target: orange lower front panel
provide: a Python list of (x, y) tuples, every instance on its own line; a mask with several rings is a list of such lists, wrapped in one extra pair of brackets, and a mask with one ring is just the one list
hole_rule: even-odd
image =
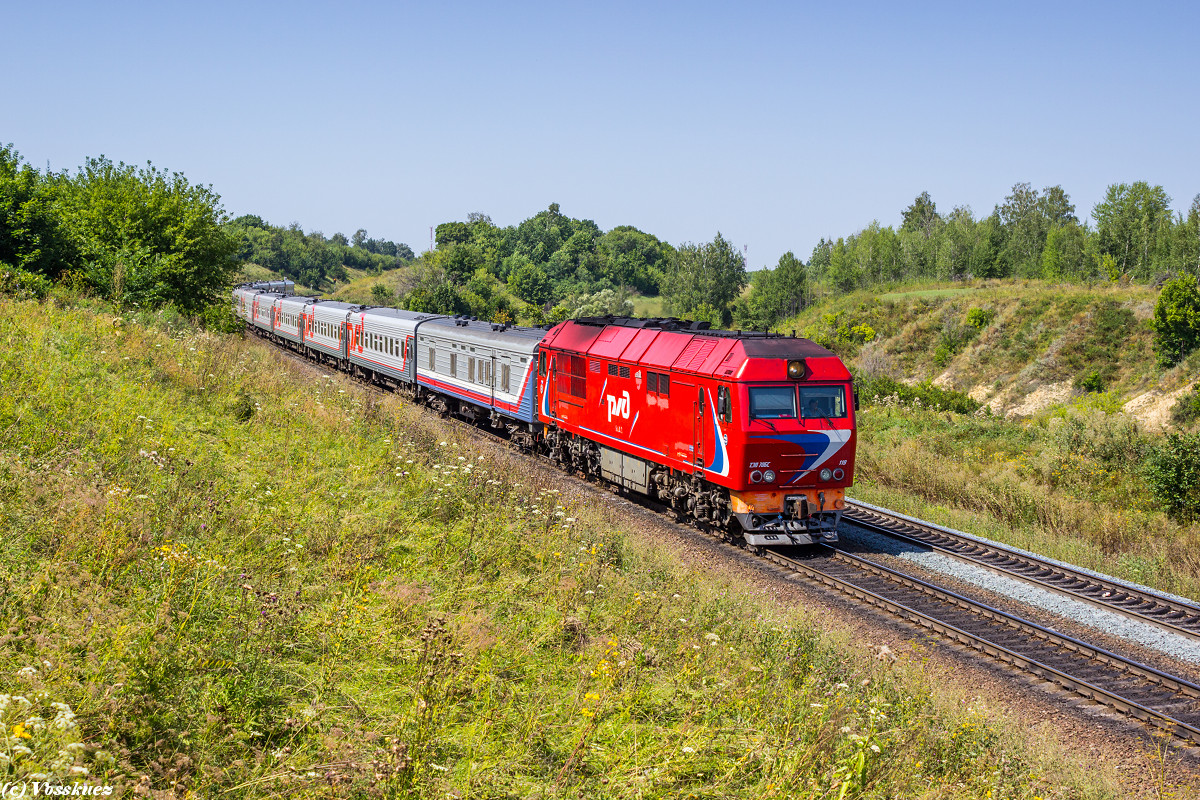
[[(844, 507), (845, 488), (826, 488), (805, 488), (786, 491), (782, 490), (765, 490), (741, 492), (731, 491), (730, 496), (733, 513), (777, 514), (785, 512), (785, 503), (803, 497), (807, 498), (809, 508), (814, 512), (821, 509), (841, 511)], [(824, 497), (824, 504), (821, 503), (820, 492)]]

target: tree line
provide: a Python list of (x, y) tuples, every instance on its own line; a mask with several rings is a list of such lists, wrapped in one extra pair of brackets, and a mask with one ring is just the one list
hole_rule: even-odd
[(482, 212), (436, 226), (436, 249), (417, 258), (408, 245), (370, 237), (361, 228), (350, 237), (271, 225), (252, 213), (229, 220), (211, 186), (193, 185), (180, 173), (92, 158), (73, 173), (35, 170), (8, 144), (0, 150), (0, 287), (42, 292), (55, 281), (121, 304), (153, 307), (170, 303), (189, 313), (220, 302), (244, 262), (254, 262), (316, 290), (347, 278), (347, 268), (380, 272), (403, 266), (392, 288), (378, 287), (375, 302), (445, 313), (468, 313), (495, 320), (551, 323), (570, 316), (633, 313), (632, 295), (662, 295), (665, 313), (745, 329), (770, 329), (800, 311), (816, 297), (910, 279), (1025, 278), (1080, 281), (1125, 280), (1165, 284), (1170, 307), (1157, 312), (1156, 330), (1163, 330), (1162, 351), (1177, 361), (1200, 341), (1200, 300), (1193, 300), (1200, 261), (1200, 194), (1185, 214), (1173, 212), (1166, 191), (1149, 183), (1112, 184), (1084, 221), (1060, 185), (1037, 190), (1021, 182), (984, 218), (962, 205), (943, 215), (926, 191), (916, 197), (895, 228), (874, 222), (852, 235), (819, 241), (807, 262), (787, 251), (773, 268), (748, 273), (742, 252), (718, 232), (711, 242), (673, 245), (627, 224), (603, 232), (594, 221), (569, 217), (556, 203), (515, 225), (500, 227)]
[(539, 323), (587, 313), (632, 313), (631, 294), (657, 295), (675, 249), (656, 237), (631, 226), (618, 226), (605, 233), (593, 220), (573, 218), (563, 213), (557, 202), (547, 208), (515, 225), (499, 227), (485, 213), (470, 213), (465, 221), (444, 222), (435, 228), (436, 250), (426, 254), (399, 288), (397, 301), (415, 310), (448, 313), (468, 313), (501, 320), (521, 318)]
[(1037, 190), (1028, 183), (1018, 183), (988, 216), (977, 219), (969, 207), (961, 205), (942, 215), (927, 192), (922, 192), (904, 212), (898, 230), (875, 222), (853, 235), (818, 242), (810, 259), (810, 276), (839, 292), (913, 278), (951, 279), (1012, 277), (1075, 281), (1114, 280), (1158, 283), (1183, 270), (1195, 270), (1200, 254), (1200, 194), (1193, 200), (1187, 214), (1171, 212), (1171, 199), (1162, 187), (1141, 181), (1109, 185), (1103, 199), (1093, 207), (1090, 220), (1080, 220), (1068, 194), (1059, 185)]
[(350, 239), (338, 231), (327, 239), (319, 230), (305, 233), (297, 222), (285, 227), (271, 225), (258, 216), (249, 214), (237, 217), (229, 223), (229, 230), (238, 240), (238, 257), (243, 261), (257, 264), (314, 289), (348, 279), (347, 268), (382, 271), (404, 266), (416, 257), (407, 244), (369, 237), (364, 229), (357, 230)]

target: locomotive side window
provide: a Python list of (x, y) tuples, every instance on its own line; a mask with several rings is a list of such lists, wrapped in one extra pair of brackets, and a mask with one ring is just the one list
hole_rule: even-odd
[(456, 354), (451, 352), (450, 357), (450, 374), (455, 377), (457, 377), (456, 362)]
[(720, 419), (725, 422), (732, 422), (732, 407), (730, 391), (727, 386), (719, 386), (717, 400), (717, 414)]
[(845, 418), (847, 414), (844, 386), (804, 386), (799, 388), (801, 413), (804, 418)]
[(432, 347), (430, 347), (428, 353), (428, 369), (431, 371), (435, 371), (435, 349)]
[(504, 392), (510, 392), (510, 365), (504, 364), (501, 368), (501, 387)]
[(794, 386), (758, 386), (749, 388), (749, 412), (751, 420), (760, 419), (796, 419), (796, 392)]

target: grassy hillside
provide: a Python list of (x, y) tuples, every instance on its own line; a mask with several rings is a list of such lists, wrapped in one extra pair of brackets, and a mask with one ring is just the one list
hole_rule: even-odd
[(1001, 414), (1027, 416), (1086, 393), (1109, 393), (1119, 405), (1152, 390), (1171, 393), (1200, 377), (1200, 353), (1170, 372), (1156, 367), (1149, 323), (1158, 290), (1147, 287), (1104, 284), (1091, 287), (1030, 281), (983, 281), (970, 286), (915, 285), (879, 294), (860, 292), (822, 302), (778, 327), (789, 330), (795, 327), (850, 359), (865, 374), (885, 373), (908, 382), (926, 381), (966, 393)]
[(0, 719), (0, 780), (42, 775), (120, 785), (159, 797), (532, 797), (1111, 797), (1123, 794), (1083, 756), (1062, 755), (1045, 743), (1032, 746), (980, 707), (927, 685), (921, 668), (865, 657), (864, 648), (821, 632), (821, 622), (705, 571), (687, 570), (642, 537), (613, 526), (603, 509), (579, 507), (393, 398), (378, 400), (338, 377), (296, 365), (254, 341), (197, 333), (149, 313), (135, 320), (0, 299), (0, 673), (7, 677)]

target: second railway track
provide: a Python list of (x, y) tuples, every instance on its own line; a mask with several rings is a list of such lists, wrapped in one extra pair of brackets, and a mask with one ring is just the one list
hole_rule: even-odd
[(1193, 639), (1200, 639), (1200, 606), (1142, 588), (1133, 586), (992, 542), (986, 542), (965, 534), (853, 500), (849, 503), (842, 519), (866, 529), (938, 552), (965, 562), (982, 566), (1039, 587)]
[(1200, 744), (1200, 686), (933, 585), (834, 548), (819, 545), (803, 556), (787, 554), (784, 549), (766, 549), (763, 557), (810, 580), (846, 594), (948, 639), (983, 653), (1017, 671), (1046, 680), (1062, 688), (1115, 709), (1192, 744)]

